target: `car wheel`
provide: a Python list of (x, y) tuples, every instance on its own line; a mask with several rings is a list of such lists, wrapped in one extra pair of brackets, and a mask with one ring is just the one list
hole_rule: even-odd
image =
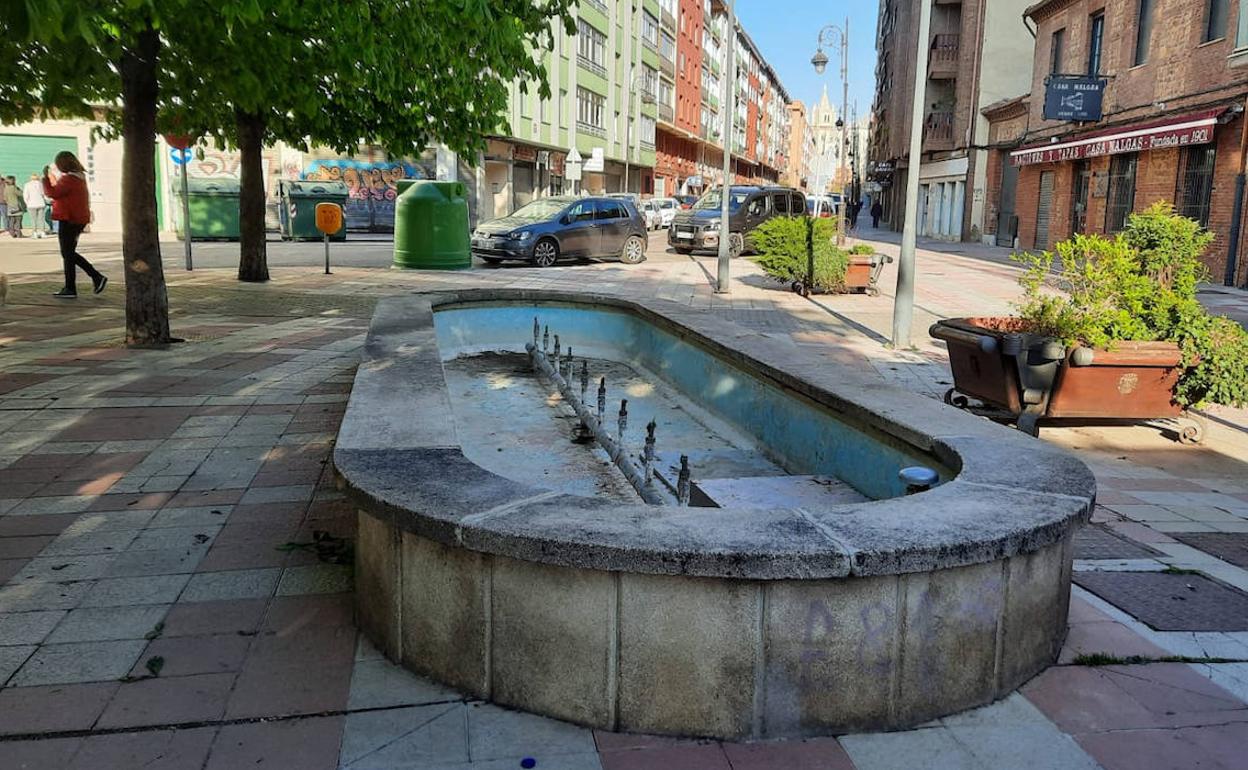
[(620, 260), (626, 264), (639, 264), (645, 260), (645, 245), (641, 237), (633, 235), (627, 238), (624, 243), (620, 255)]
[(554, 265), (558, 259), (559, 252), (557, 243), (550, 239), (544, 239), (536, 244), (534, 248), (533, 259), (534, 263), (540, 267), (549, 267)]
[(729, 237), (729, 247), (730, 257), (735, 258), (741, 256), (744, 251), (745, 246), (743, 236), (739, 233), (731, 233)]

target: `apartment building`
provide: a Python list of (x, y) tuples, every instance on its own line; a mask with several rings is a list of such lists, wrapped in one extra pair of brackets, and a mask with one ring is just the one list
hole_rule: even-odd
[[(630, 191), (645, 195), (653, 194), (658, 106), (661, 100), (663, 34), (660, 21), (664, 7), (659, 0), (581, 0), (574, 11), (576, 31), (568, 35), (561, 22), (552, 20), (553, 49), (540, 52), (552, 95), (544, 100), (530, 83), (526, 93), (519, 82), (512, 85), (506, 134), (490, 137), (477, 177), (483, 217), (503, 216), (537, 197), (572, 192), (600, 193)], [(583, 159), (582, 179), (576, 184), (566, 179), (566, 156), (573, 146)]]
[[(1123, 228), (1129, 215), (1159, 201), (1174, 202), (1179, 212), (1206, 225), (1216, 238), (1205, 259), (1215, 279), (1243, 286), (1245, 277), (1242, 243), (1231, 244), (1236, 178), (1242, 170), (1244, 106), (1248, 88), (1248, 3), (1236, 0), (1049, 0), (1035, 4), (1026, 12), (1036, 31), (1030, 98), (1025, 107), (1025, 127), (1011, 146), (997, 150), (1009, 159), (1001, 164), (1002, 189), (1017, 175), (1014, 199), (999, 206), (1009, 222), (1016, 218), (1019, 247), (1042, 249), (1075, 233), (1113, 233)], [(1046, 78), (1053, 74), (1100, 75), (1105, 81), (1101, 121), (1083, 124), (1045, 120), (1043, 107)]]
[[(1031, 82), (1031, 61), (1019, 51), (1031, 52), (1034, 41), (1030, 28), (1024, 24), (1023, 15), (1030, 0), (881, 0), (877, 33), (876, 93), (873, 111), (870, 157), (872, 175), (885, 210), (884, 222), (900, 231), (904, 217), (906, 179), (911, 172), (920, 174), (919, 235), (947, 240), (980, 240), (985, 229), (988, 121), (981, 110), (994, 103), (1027, 91)], [(920, 5), (921, 1), (932, 3), (931, 32), (924, 44), (928, 49), (921, 158), (908, 158)]]
[[(785, 167), (790, 138), (788, 96), (775, 73), (741, 25), (729, 31), (725, 4), (719, 0), (672, 0), (675, 45), (675, 76), (670, 97), (670, 120), (663, 119), (666, 93), (660, 95), (654, 194), (698, 194), (722, 181), (722, 111), (730, 81), (737, 94), (737, 109), (733, 119), (733, 177), (736, 182), (776, 183)], [(727, 35), (734, 34), (736, 63), (734, 77), (727, 73)]]
[(812, 173), (816, 157), (814, 137), (808, 118), (805, 105), (802, 101), (798, 100), (788, 104), (788, 119), (789, 141), (785, 168), (781, 176), (782, 184), (799, 189), (808, 190), (813, 182)]

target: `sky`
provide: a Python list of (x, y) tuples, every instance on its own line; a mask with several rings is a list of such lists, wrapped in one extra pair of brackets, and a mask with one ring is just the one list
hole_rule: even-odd
[(800, 99), (810, 107), (818, 102), (823, 86), (827, 86), (830, 98), (839, 111), (841, 98), (841, 85), (838, 62), (839, 50), (824, 49), (831, 60), (822, 77), (816, 74), (810, 60), (816, 49), (819, 29), (828, 24), (844, 25), (847, 16), (849, 21), (849, 101), (851, 109), (856, 97), (858, 119), (869, 115), (874, 92), (875, 38), (879, 0), (736, 0), (736, 12), (743, 26), (775, 70), (791, 99)]

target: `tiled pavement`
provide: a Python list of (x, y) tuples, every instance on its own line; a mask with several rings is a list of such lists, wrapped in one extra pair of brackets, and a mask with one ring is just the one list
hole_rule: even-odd
[[(892, 307), (887, 298), (830, 297), (808, 302), (769, 287), (745, 264), (730, 300), (709, 294), (706, 263), (668, 258), (630, 269), (606, 265), (429, 276), (341, 268), (332, 279), (280, 270), (272, 287), (236, 286), (223, 271), (174, 276), (175, 332), (191, 341), (166, 351), (129, 351), (116, 345), (119, 314), (115, 296), (53, 306), (42, 286), (20, 278), (0, 316), (0, 696), (0, 768), (514, 768), (527, 756), (552, 769), (1074, 768), (1243, 768), (1248, 744), (1248, 631), (1155, 631), (1099, 596), (1076, 587), (1069, 638), (1060, 663), (1002, 702), (905, 732), (757, 744), (688, 741), (597, 732), (476, 702), (391, 665), (356, 634), (351, 617), (349, 559), (352, 513), (335, 490), (328, 461), (373, 298), (405, 289), (482, 284), (592, 288), (611, 293), (664, 297), (725, 314), (832, 365), (871, 366), (886, 380), (931, 396), (947, 388), (942, 350), (925, 340), (924, 326), (942, 315), (1006, 311), (1013, 293), (1010, 268), (972, 257), (923, 252), (914, 352), (882, 349)], [(1248, 533), (1247, 441), (1234, 413), (1221, 412), (1206, 448), (1181, 448), (1148, 427), (1047, 429), (1044, 437), (1082, 453), (1096, 471), (1102, 489), (1096, 520), (1109, 531), (1147, 547), (1125, 558), (1081, 558), (1078, 570), (1197, 571), (1230, 586), (1248, 590), (1248, 571), (1179, 539), (1188, 533)], [(319, 552), (311, 546), (316, 532), (329, 533)]]

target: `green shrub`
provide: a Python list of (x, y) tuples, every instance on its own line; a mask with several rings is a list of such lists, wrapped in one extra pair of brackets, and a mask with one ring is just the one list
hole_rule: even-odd
[(872, 255), (876, 252), (873, 247), (867, 244), (857, 244), (851, 248), (849, 253), (852, 255)]
[(1014, 259), (1027, 267), (1019, 281), (1025, 293), (1017, 308), (1029, 331), (1061, 339), (1065, 343), (1107, 348), (1120, 341), (1169, 341), (1178, 343), (1188, 367), (1176, 387), (1175, 400), (1188, 407), (1208, 402), (1239, 406), (1248, 405), (1248, 333), (1230, 318), (1209, 316), (1196, 297), (1197, 285), (1208, 276), (1201, 257), (1213, 237), (1196, 222), (1177, 215), (1169, 204), (1159, 203), (1140, 213), (1132, 215), (1124, 232), (1112, 238), (1095, 235), (1077, 235), (1054, 247), (1061, 266), (1056, 275), (1056, 291), (1052, 289), (1054, 253), (1015, 255)]
[(753, 260), (771, 277), (784, 282), (808, 281), (807, 229), (809, 223), (813, 222), (813, 237), (815, 256), (814, 289), (825, 292), (843, 291), (848, 259), (847, 254), (834, 246), (835, 226), (831, 219), (811, 219), (804, 217), (776, 217), (759, 226), (750, 235), (756, 255)]

